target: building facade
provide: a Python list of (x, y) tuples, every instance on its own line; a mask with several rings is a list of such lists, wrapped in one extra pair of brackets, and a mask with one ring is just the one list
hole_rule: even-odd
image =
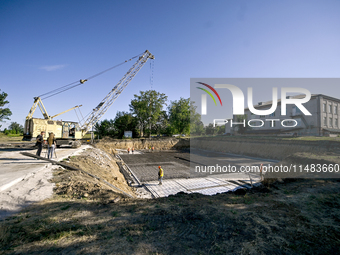
[[(276, 111), (269, 115), (255, 115), (247, 108), (245, 108), (245, 116), (246, 122), (252, 125), (246, 131), (247, 134), (269, 134), (278, 135), (288, 133), (292, 133), (296, 135), (325, 136), (340, 134), (339, 124), (340, 118), (340, 99), (320, 94), (313, 94), (308, 102), (304, 103), (303, 106), (313, 115), (304, 115), (299, 108), (292, 104), (287, 104), (286, 109), (286, 115), (281, 115), (281, 100), (278, 100)], [(267, 102), (261, 102), (254, 106), (257, 110), (263, 110), (270, 109), (272, 105), (272, 101)], [(226, 127), (226, 133), (235, 133), (239, 124), (232, 127), (231, 128), (227, 122)], [(304, 98), (306, 95), (296, 95), (289, 98)], [(240, 122), (235, 115), (232, 122)]]

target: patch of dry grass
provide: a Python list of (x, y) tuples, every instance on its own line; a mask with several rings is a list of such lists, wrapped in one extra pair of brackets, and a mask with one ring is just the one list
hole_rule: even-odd
[(23, 212), (0, 223), (0, 246), (4, 254), (32, 252), (53, 254), (68, 253), (76, 254), (85, 253), (130, 254), (297, 254), (336, 254), (340, 245), (340, 195), (340, 182), (329, 180), (300, 180), (279, 184), (275, 184), (268, 188), (253, 190), (241, 195), (226, 193), (213, 196), (181, 193), (171, 197), (149, 200), (129, 200), (113, 204), (104, 204), (91, 200), (76, 199), (70, 200), (58, 196), (27, 208)]
[(6, 135), (2, 133), (0, 133), (0, 141), (1, 143), (8, 142), (22, 142), (23, 136), (21, 135), (16, 135), (10, 136), (12, 135)]

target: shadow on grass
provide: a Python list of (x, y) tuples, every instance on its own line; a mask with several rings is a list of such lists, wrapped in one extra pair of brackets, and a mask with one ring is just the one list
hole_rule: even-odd
[(74, 201), (55, 200), (33, 205), (16, 215), (0, 222), (0, 249), (6, 254), (18, 253), (55, 254), (63, 253), (108, 254), (241, 254), (334, 254), (338, 252), (340, 236), (339, 225), (340, 220), (339, 213), (340, 200), (339, 195), (339, 182), (333, 181), (320, 185), (311, 193), (311, 187), (319, 184), (315, 179), (300, 182), (293, 182), (278, 186), (274, 189), (254, 190), (241, 195), (227, 193), (210, 196), (180, 193), (171, 197), (149, 200), (129, 200), (121, 203), (104, 205), (93, 201), (78, 200)]

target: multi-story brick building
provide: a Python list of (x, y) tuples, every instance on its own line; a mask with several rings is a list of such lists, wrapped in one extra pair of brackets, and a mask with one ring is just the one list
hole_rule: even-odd
[[(281, 115), (281, 100), (278, 100), (277, 108), (272, 114), (264, 116), (264, 115), (253, 115), (248, 108), (245, 109), (245, 113), (247, 121), (257, 119), (262, 121), (252, 121), (252, 126), (264, 124), (260, 127), (253, 127), (247, 130), (247, 134), (280, 134), (290, 132), (299, 135), (305, 135), (322, 136), (336, 134), (334, 135), (340, 134), (340, 127), (339, 123), (340, 119), (340, 99), (320, 94), (313, 94), (308, 102), (303, 104), (306, 109), (313, 115), (310, 116), (304, 115), (299, 108), (291, 104), (287, 104), (285, 117)], [(254, 106), (256, 109), (260, 110), (271, 109), (272, 101), (267, 102), (261, 102)], [(233, 128), (228, 127), (228, 122), (226, 128), (226, 133), (233, 133)], [(297, 96), (293, 96), (290, 98), (304, 98), (306, 95), (299, 95)], [(283, 127), (281, 123), (284, 120), (288, 120), (283, 123), (287, 126), (296, 126), (294, 127)], [(236, 116), (234, 116), (233, 122), (237, 121)], [(277, 121), (269, 121), (274, 118)], [(287, 119), (292, 119), (296, 121), (290, 121)]]

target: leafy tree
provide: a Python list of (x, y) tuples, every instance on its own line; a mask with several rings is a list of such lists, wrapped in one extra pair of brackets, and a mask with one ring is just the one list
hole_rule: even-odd
[[(10, 102), (6, 100), (6, 99), (8, 95), (7, 93), (4, 92), (0, 93), (0, 122), (3, 122), (5, 120), (9, 120), (9, 116), (13, 115), (9, 108), (3, 108), (3, 107)], [(1, 124), (0, 126), (1, 128)]]
[(216, 131), (216, 127), (215, 126), (214, 128), (212, 123), (209, 123), (207, 127), (206, 125), (205, 131), (206, 135), (215, 135), (217, 130)]
[(169, 119), (168, 115), (166, 111), (162, 111), (162, 113), (161, 113), (158, 121), (154, 127), (155, 134), (156, 133), (160, 135), (161, 134), (167, 134), (167, 128), (170, 126)]
[(191, 115), (190, 98), (186, 99), (182, 98), (179, 99), (181, 100), (172, 101), (168, 108), (169, 116), (169, 121), (172, 128), (173, 132), (181, 134), (188, 134), (190, 131), (190, 120)]
[(251, 129), (250, 128), (247, 124), (247, 115), (236, 115), (236, 121), (239, 122), (244, 122), (244, 120), (246, 125), (244, 127), (242, 124), (238, 125), (235, 127), (238, 133), (243, 134), (247, 132), (247, 131)]
[(131, 113), (123, 112), (124, 111), (120, 112), (117, 112), (116, 116), (114, 120), (114, 127), (116, 132), (115, 134), (118, 138), (122, 138), (124, 135), (124, 131), (132, 131), (133, 138), (134, 137), (138, 137), (137, 125), (138, 125), (136, 117), (133, 117)]
[(201, 120), (201, 116), (200, 114), (196, 112), (196, 106), (194, 106), (194, 102), (192, 100), (190, 103), (190, 134), (192, 134), (201, 135), (205, 133), (205, 130), (203, 122)]
[(215, 125), (215, 126), (214, 128), (212, 123), (209, 124), (209, 125), (205, 127), (205, 131), (206, 135), (218, 135), (216, 134), (220, 135), (225, 133), (225, 125)]
[(220, 135), (225, 133), (225, 125), (219, 125), (221, 126), (217, 126), (215, 127), (217, 131), (215, 132)]
[(16, 122), (11, 122), (11, 123), (8, 128), (10, 131), (11, 129), (11, 133), (14, 134), (22, 134), (24, 130), (23, 126)]
[(190, 129), (190, 135), (201, 135), (205, 133), (205, 130), (204, 125), (202, 121), (197, 121), (195, 122), (191, 122)]
[(109, 120), (106, 119), (102, 121), (95, 124), (94, 129), (95, 129), (95, 133), (101, 137), (108, 136), (114, 136), (115, 134), (114, 124), (114, 120), (111, 119)]
[(163, 107), (167, 99), (167, 97), (165, 94), (157, 92), (154, 90), (144, 91), (140, 91), (140, 95), (134, 95), (134, 99), (130, 102), (130, 109), (134, 117), (136, 117), (139, 125), (141, 135), (143, 136), (146, 129), (148, 128), (149, 137), (151, 134), (151, 127), (155, 125), (158, 121), (162, 112)]

